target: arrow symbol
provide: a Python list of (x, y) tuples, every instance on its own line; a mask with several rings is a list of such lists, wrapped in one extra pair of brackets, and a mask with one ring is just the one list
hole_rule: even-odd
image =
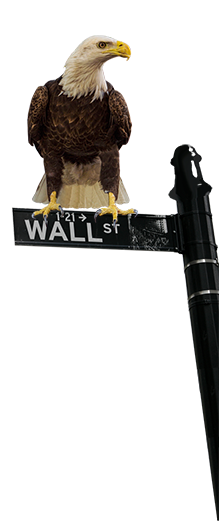
[(84, 219), (85, 221), (87, 217), (82, 213), (79, 217), (79, 220), (80, 218), (83, 223)]

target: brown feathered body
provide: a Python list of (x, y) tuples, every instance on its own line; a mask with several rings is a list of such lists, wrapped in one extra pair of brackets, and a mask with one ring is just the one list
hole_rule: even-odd
[[(98, 185), (102, 192), (112, 192), (118, 200), (119, 187), (121, 191), (119, 203), (128, 202), (128, 196), (120, 180), (119, 151), (122, 145), (128, 142), (131, 131), (131, 121), (127, 105), (122, 95), (107, 82), (107, 89), (100, 98), (94, 99), (92, 94), (73, 98), (64, 93), (60, 84), (61, 77), (53, 81), (49, 81), (43, 86), (37, 88), (32, 98), (28, 115), (28, 133), (29, 143), (35, 147), (44, 160), (45, 174), (38, 187), (33, 199), (38, 202), (47, 202), (51, 192), (56, 191), (58, 200), (63, 207), (95, 207), (107, 201), (95, 199)], [(81, 196), (85, 188), (96, 189), (87, 199)], [(74, 194), (79, 195), (75, 200)]]

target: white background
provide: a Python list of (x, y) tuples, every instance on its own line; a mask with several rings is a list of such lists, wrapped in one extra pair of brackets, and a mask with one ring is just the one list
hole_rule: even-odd
[(35, 3), (22, 2), (5, 5), (1, 33), (2, 42), (1, 107), (2, 111), (1, 190), (2, 234), (1, 257), (1, 318), (3, 322), (1, 337), (1, 451), (2, 497), (1, 510), (3, 523), (42, 524), (73, 522), (77, 524), (180, 523), (205, 523), (205, 451), (196, 449), (196, 395), (23, 395), (12, 395), (11, 390), (11, 294), (11, 228), (12, 182), (14, 181), (21, 200), (25, 197), (26, 171), (26, 34), (139, 34), (139, 181), (167, 181), (167, 143), (214, 143), (214, 181), (218, 180), (218, 1), (203, 2), (190, 0), (182, 2), (107, 3), (81, 2), (48, 3), (39, 1)]

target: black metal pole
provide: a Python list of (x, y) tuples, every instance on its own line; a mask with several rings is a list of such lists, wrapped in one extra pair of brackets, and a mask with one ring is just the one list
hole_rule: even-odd
[(211, 188), (203, 179), (199, 164), (201, 158), (193, 147), (184, 144), (176, 149), (171, 163), (175, 169), (175, 186), (169, 196), (177, 201), (179, 226), (183, 243), (183, 255), (189, 307), (194, 344), (201, 397), (209, 456), (217, 517), (219, 521), (219, 466), (218, 461), (219, 439), (218, 428), (219, 402), (218, 385), (219, 327), (219, 270), (216, 246), (209, 200), (209, 195)]

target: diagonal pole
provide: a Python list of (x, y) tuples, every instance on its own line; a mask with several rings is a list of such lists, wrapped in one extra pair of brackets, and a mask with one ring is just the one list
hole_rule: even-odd
[(198, 375), (205, 426), (217, 517), (219, 521), (219, 483), (218, 444), (219, 436), (218, 431), (219, 387), (218, 361), (219, 351), (219, 269), (209, 199), (211, 188), (203, 179), (199, 163), (201, 158), (193, 147), (184, 144), (176, 149), (171, 162), (175, 169), (175, 186), (169, 196), (177, 201), (179, 224), (183, 245), (183, 254), (185, 275), (188, 295), (188, 300)]

